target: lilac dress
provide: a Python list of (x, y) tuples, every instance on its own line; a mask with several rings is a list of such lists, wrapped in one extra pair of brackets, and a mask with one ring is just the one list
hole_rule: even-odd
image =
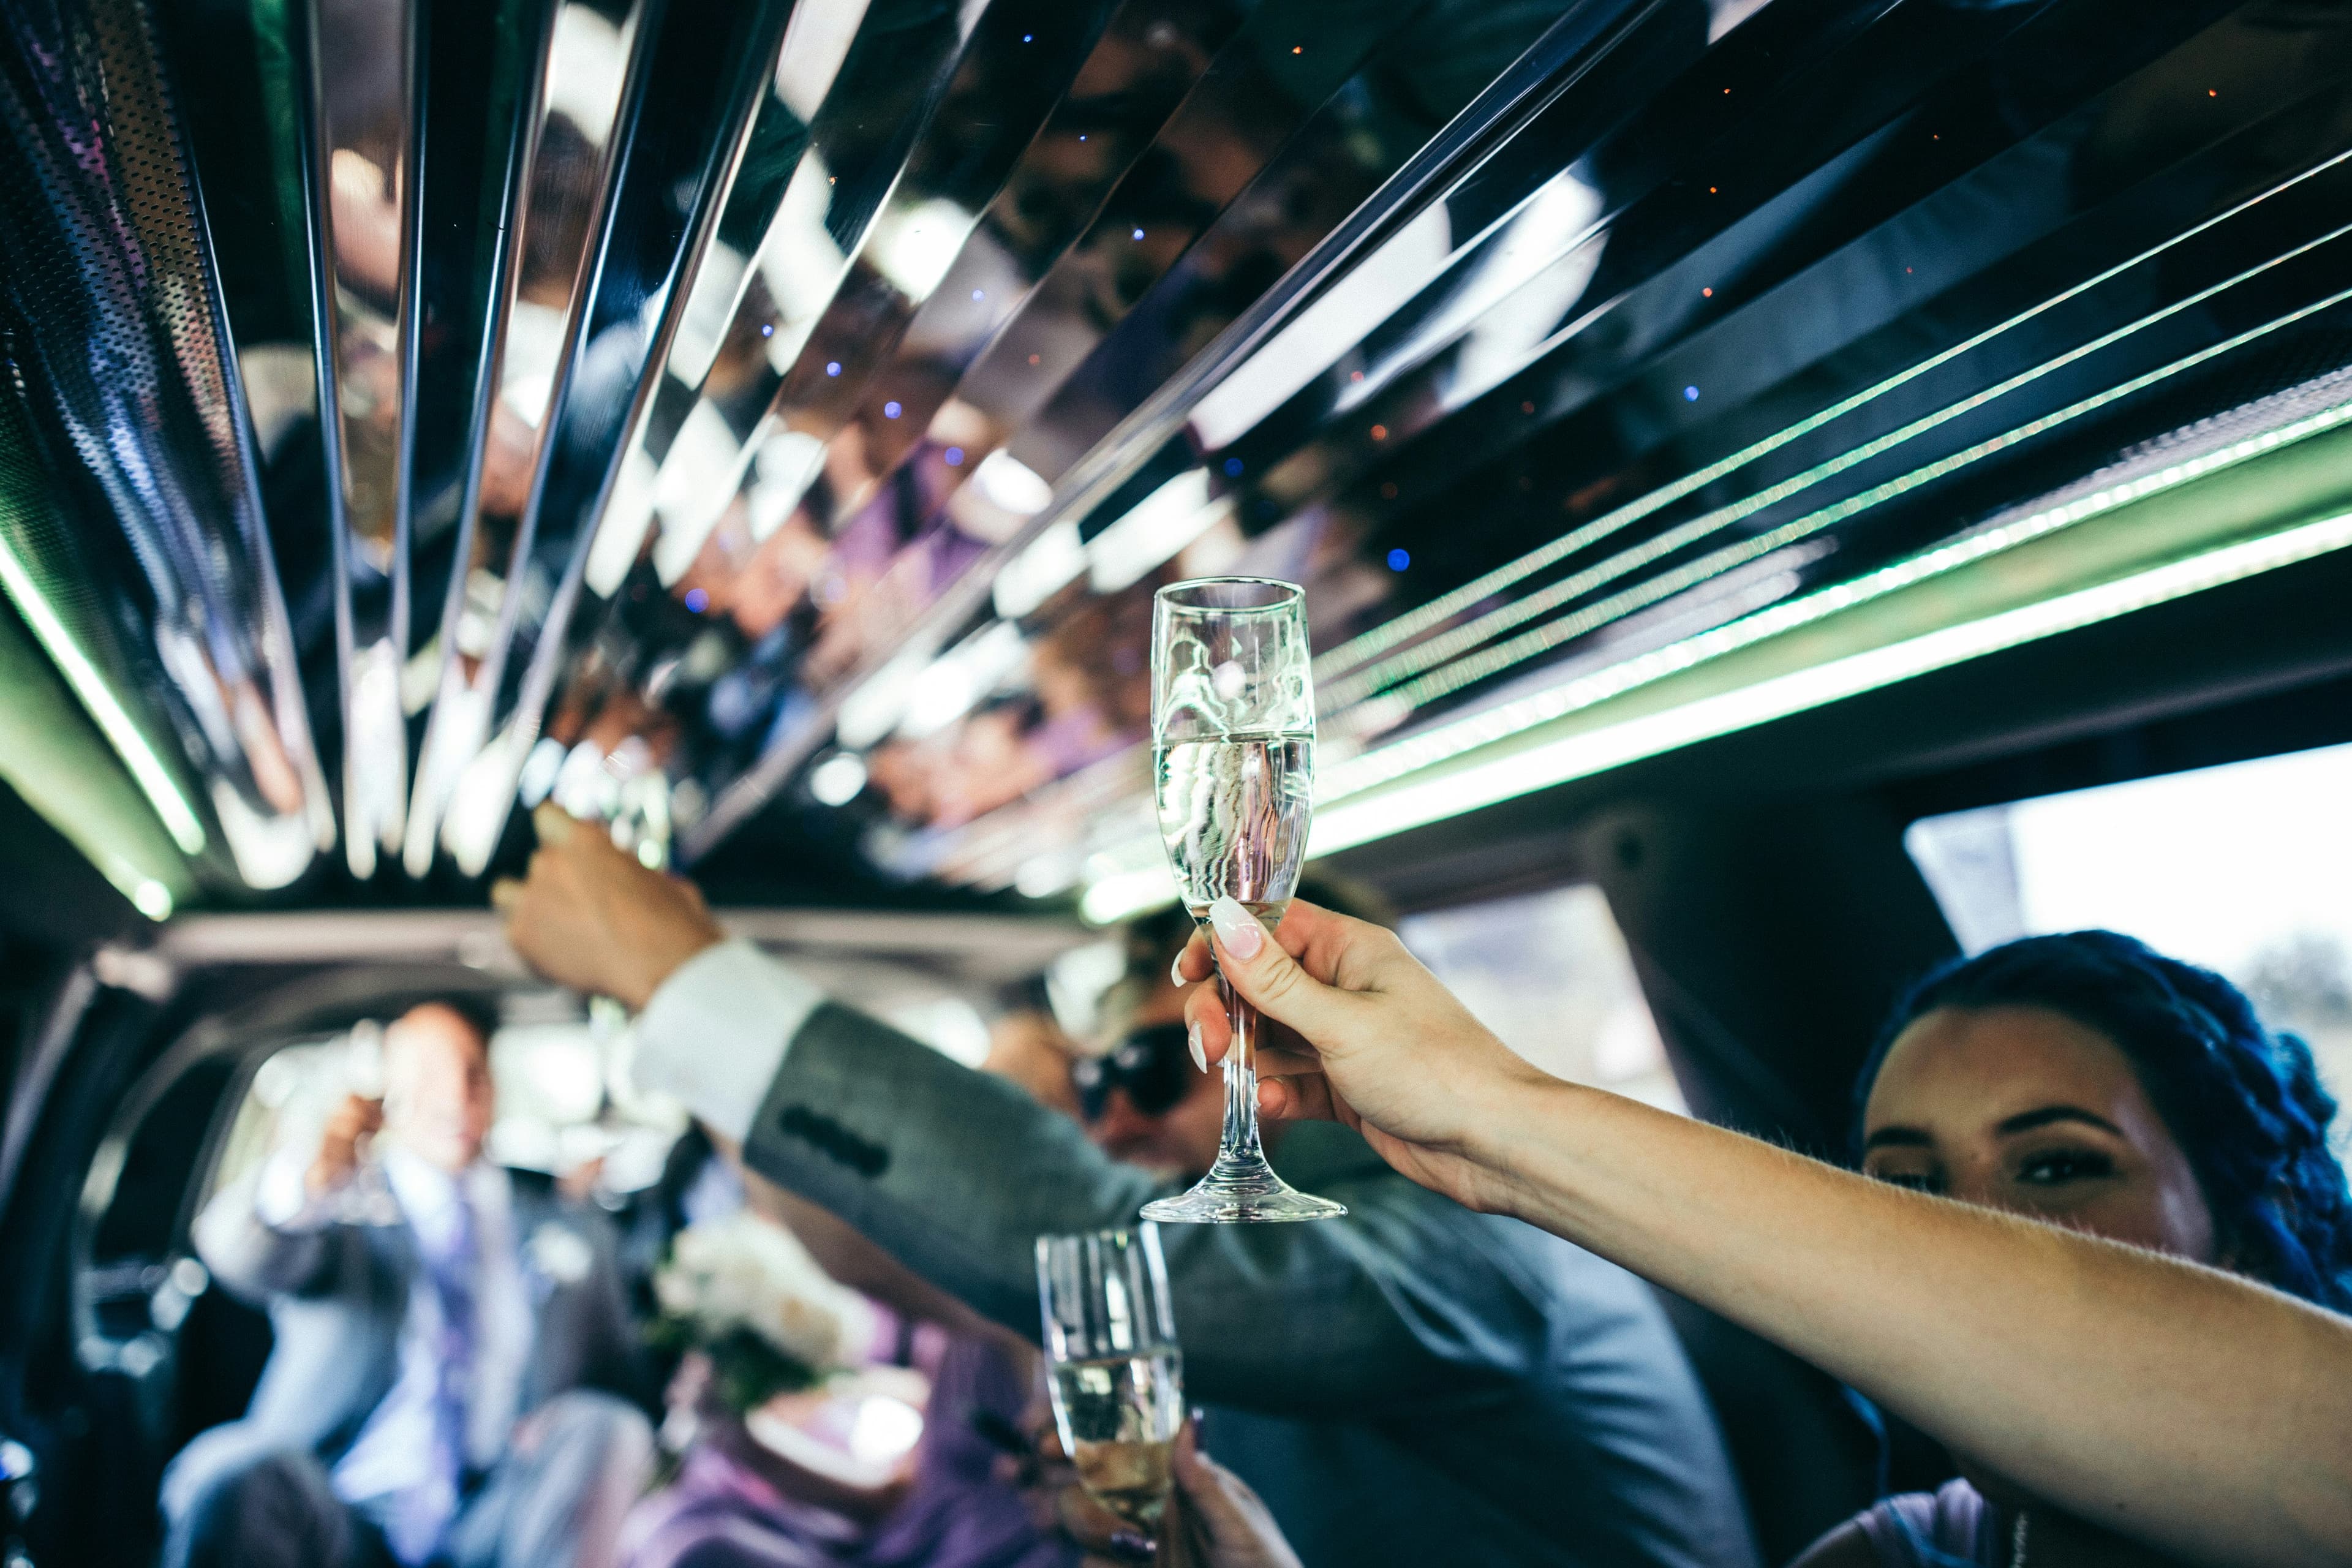
[(789, 1498), (714, 1448), (691, 1449), (674, 1484), (639, 1504), (624, 1531), (622, 1560), (631, 1568), (1075, 1568), (1076, 1550), (1033, 1522), (1023, 1497), (993, 1474), (997, 1450), (978, 1434), (971, 1416), (979, 1410), (1016, 1424), (1030, 1399), (1030, 1382), (1016, 1360), (988, 1341), (952, 1337), (940, 1361), (910, 1490), (901, 1504), (870, 1529), (861, 1530), (832, 1513)]
[(1990, 1504), (1965, 1480), (1954, 1479), (1933, 1493), (1905, 1494), (1885, 1499), (1854, 1519), (1885, 1568), (2005, 1568), (2011, 1559), (2013, 1515)]

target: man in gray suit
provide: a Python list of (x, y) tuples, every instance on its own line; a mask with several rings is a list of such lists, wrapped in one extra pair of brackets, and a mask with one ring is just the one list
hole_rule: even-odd
[[(1668, 1323), (1645, 1285), (1612, 1265), (1518, 1223), (1469, 1213), (1396, 1175), (1353, 1133), (1328, 1122), (1287, 1128), (1271, 1156), (1288, 1181), (1346, 1204), (1349, 1217), (1315, 1225), (1162, 1226), (1190, 1395), (1210, 1406), (1202, 1441), (1258, 1489), (1307, 1564), (1657, 1564), (1749, 1568), (1757, 1556), (1718, 1430)], [(763, 1175), (845, 1221), (920, 1276), (1033, 1340), (1038, 1330), (1034, 1237), (1121, 1226), (1177, 1182), (1108, 1156), (1068, 1118), (824, 997), (789, 966), (723, 937), (691, 885), (646, 870), (598, 833), (544, 808), (530, 880), (497, 889), (516, 951), (558, 981), (614, 995), (637, 1010), (637, 1080), (677, 1096)]]
[[(197, 1252), (227, 1289), (270, 1312), (276, 1345), (246, 1418), (199, 1435), (165, 1474), (166, 1568), (362, 1568), (446, 1563), (456, 1568), (596, 1568), (611, 1562), (614, 1531), (650, 1470), (651, 1432), (643, 1414), (617, 1394), (636, 1392), (636, 1353), (608, 1224), (594, 1211), (560, 1198), (545, 1177), (503, 1169), (481, 1158), (494, 1108), (486, 1020), (457, 1002), (415, 1007), (385, 1033), (383, 1101), (348, 1097), (328, 1119), (316, 1151), (283, 1150), (208, 1204), (194, 1227)], [(373, 1136), (376, 1159), (363, 1173), (361, 1143)]]

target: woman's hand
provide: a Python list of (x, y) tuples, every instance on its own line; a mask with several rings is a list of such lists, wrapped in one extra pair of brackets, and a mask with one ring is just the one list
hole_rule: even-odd
[[(1178, 973), (1190, 983), (1221, 972), (1228, 984), (1287, 1032), (1272, 1031), (1257, 1056), (1260, 1110), (1266, 1117), (1334, 1119), (1356, 1130), (1399, 1173), (1474, 1208), (1505, 1207), (1506, 1175), (1472, 1154), (1496, 1121), (1496, 1110), (1532, 1087), (1554, 1082), (1518, 1057), (1485, 1027), (1387, 930), (1296, 900), (1272, 933), (1232, 900), (1221, 900), (1210, 910), (1214, 940), (1197, 933), (1178, 962)], [(1187, 1000), (1186, 1016), (1209, 1059), (1222, 1060), (1232, 1037), (1224, 1007), (1216, 992), (1206, 987)]]
[(1258, 1495), (1239, 1477), (1198, 1450), (1195, 1424), (1187, 1421), (1173, 1445), (1172, 1468), (1180, 1499), (1173, 1511), (1176, 1526), (1186, 1537), (1187, 1554), (1202, 1568), (1301, 1568), (1300, 1562)]

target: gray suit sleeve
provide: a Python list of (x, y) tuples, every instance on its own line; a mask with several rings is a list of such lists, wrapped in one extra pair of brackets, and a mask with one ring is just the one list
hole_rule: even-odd
[(281, 1231), (263, 1223), (255, 1210), (258, 1173), (226, 1186), (208, 1202), (191, 1227), (195, 1252), (215, 1278), (234, 1295), (254, 1306), (266, 1307), (270, 1297), (286, 1294), (314, 1294), (331, 1289), (335, 1260), (340, 1254), (334, 1225), (306, 1231)]
[[(1105, 1157), (1067, 1117), (1039, 1105), (1012, 1084), (969, 1069), (866, 1017), (828, 1004), (798, 1031), (749, 1131), (745, 1157), (762, 1174), (841, 1216), (909, 1268), (1033, 1341), (1041, 1330), (1034, 1269), (1034, 1237), (1132, 1225), (1141, 1204), (1169, 1189), (1142, 1171)], [(1308, 1416), (1331, 1412), (1368, 1417), (1388, 1405), (1499, 1395), (1542, 1358), (1545, 1314), (1476, 1219), (1381, 1169), (1358, 1169), (1323, 1190), (1350, 1205), (1349, 1219), (1308, 1225), (1162, 1226), (1191, 1393), (1210, 1402)]]

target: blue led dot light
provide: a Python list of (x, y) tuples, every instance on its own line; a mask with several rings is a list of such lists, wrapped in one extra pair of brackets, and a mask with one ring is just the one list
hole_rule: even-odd
[(707, 592), (699, 587), (689, 589), (683, 597), (684, 605), (691, 612), (698, 615), (703, 613), (708, 607), (709, 598)]
[(949, 467), (960, 467), (964, 460), (965, 455), (964, 449), (960, 447), (950, 446), (943, 452), (943, 458)]
[(902, 405), (895, 399), (885, 403), (883, 410), (886, 418), (896, 419), (899, 417), (902, 412)]
[(769, 337), (772, 336), (774, 330), (772, 323), (764, 323), (760, 327), (761, 336)]
[(979, 302), (984, 299), (984, 290), (976, 289), (971, 291), (971, 300)]
[(1141, 241), (1145, 237), (1145, 229), (1139, 226), (1132, 230), (1131, 238), (1137, 241)]
[(1223, 464), (1224, 473), (1230, 477), (1239, 477), (1244, 471), (1244, 465), (1239, 458), (1227, 458)]
[(842, 367), (839, 362), (827, 362), (825, 368), (825, 374), (830, 377), (836, 377), (840, 375)]
[(1386, 563), (1391, 571), (1402, 572), (1407, 569), (1412, 561), (1408, 551), (1400, 547), (1393, 548), (1387, 552)]
[(1696, 402), (1699, 396), (1699, 389), (1695, 385), (1686, 385), (1683, 390), (1683, 395), (1686, 401)]

